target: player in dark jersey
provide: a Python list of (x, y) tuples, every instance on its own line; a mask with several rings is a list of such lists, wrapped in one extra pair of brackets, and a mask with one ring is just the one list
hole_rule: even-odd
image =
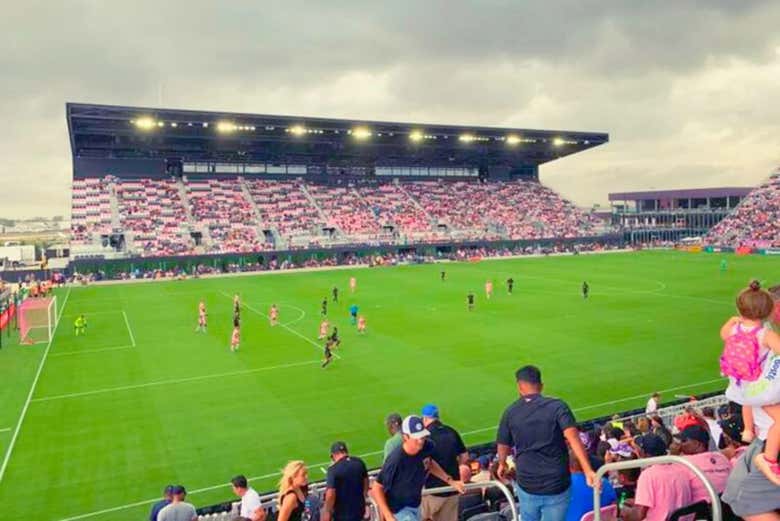
[(338, 302), (338, 288), (334, 286), (332, 290), (333, 302), (336, 303)]
[(240, 315), (238, 311), (236, 310), (233, 315), (233, 322), (234, 328), (240, 327)]
[(328, 303), (327, 298), (323, 298), (321, 306), (321, 316), (327, 316), (327, 307)]
[(475, 297), (473, 293), (469, 293), (467, 296), (467, 305), (468, 311), (472, 311), (474, 308)]
[(332, 350), (331, 351), (332, 344), (330, 339), (328, 339), (324, 347), (324, 359), (321, 365), (322, 368), (324, 368), (332, 361), (333, 357)]
[(340, 339), (338, 333), (338, 328), (334, 326), (333, 331), (328, 340), (330, 341), (334, 349), (340, 347)]
[(582, 294), (584, 299), (587, 299), (589, 294), (589, 286), (587, 282), (585, 280), (582, 285)]
[(511, 295), (513, 292), (514, 281), (511, 277), (506, 280), (508, 293), (509, 294)]
[(443, 282), (445, 281), (446, 275), (446, 273), (443, 269), (440, 274), (441, 280)]

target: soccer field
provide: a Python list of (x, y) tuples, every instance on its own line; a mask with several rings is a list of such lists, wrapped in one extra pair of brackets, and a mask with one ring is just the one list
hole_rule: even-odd
[[(528, 362), (541, 366), (548, 394), (566, 398), (580, 420), (643, 405), (651, 392), (699, 393), (724, 387), (718, 373), (719, 327), (734, 312), (733, 297), (753, 276), (763, 280), (780, 276), (778, 258), (728, 256), (728, 272), (719, 272), (720, 255), (696, 255), (669, 251), (520, 259), (429, 265), (287, 273), (168, 282), (75, 287), (57, 293), (62, 316), (51, 346), (5, 346), (0, 352), (0, 454), (7, 465), (0, 486), (0, 519), (42, 519), (138, 520), (144, 517), (166, 483), (181, 483), (189, 489), (189, 499), (199, 507), (232, 498), (228, 480), (240, 472), (252, 477), (258, 491), (274, 488), (278, 471), (288, 459), (305, 459), (313, 479), (323, 479), (330, 443), (341, 438), (371, 466), (378, 466), (386, 433), (382, 422), (387, 412), (413, 413), (428, 401), (439, 405), (443, 421), (459, 429), (468, 445), (491, 440), (502, 409), (516, 398), (513, 370)], [(340, 289), (340, 303), (329, 303), (329, 320), (339, 328), (343, 343), (333, 364), (321, 370), (322, 348), (317, 339), (321, 301), (336, 284)], [(242, 296), (242, 339), (239, 353), (229, 351), (234, 291)], [(347, 308), (355, 302), (367, 319), (367, 333), (359, 336), (349, 322)], [(195, 333), (198, 300), (205, 299), (209, 315), (208, 334)], [(87, 336), (74, 337), (73, 320), (83, 312), (89, 321)], [(273, 302), (279, 305), (281, 326), (271, 328), (265, 315)], [(494, 298), (486, 301), (483, 288), (487, 278), (495, 282)], [(467, 292), (477, 294), (475, 311), (466, 311)], [(579, 290), (584, 279), (590, 283), (591, 297), (584, 301)], [(510, 275), (516, 281), (514, 295), (507, 295), (504, 282)], [(348, 279), (357, 277), (357, 293), (349, 294)], [(12, 450), (8, 449), (22, 419)]]

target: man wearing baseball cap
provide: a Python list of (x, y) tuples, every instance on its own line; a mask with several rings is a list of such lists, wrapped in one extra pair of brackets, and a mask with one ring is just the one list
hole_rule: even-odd
[(198, 517), (195, 507), (191, 504), (184, 501), (186, 495), (186, 491), (184, 487), (180, 485), (176, 485), (172, 487), (172, 502), (160, 511), (156, 521), (197, 521)]
[[(679, 433), (680, 449), (682, 455), (702, 471), (709, 480), (719, 495), (724, 491), (732, 467), (728, 458), (719, 452), (709, 452), (710, 436), (707, 430), (698, 425), (688, 427)], [(704, 501), (711, 502), (711, 499), (700, 479), (692, 472), (686, 468), (689, 477), (691, 489), (693, 495), (692, 502)]]
[(400, 449), (394, 450), (385, 461), (374, 485), (371, 489), (371, 494), (385, 521), (420, 521), (419, 511), (426, 478), (426, 462), (429, 472), (462, 493), (465, 491), (463, 483), (450, 477), (431, 457), (434, 445), (428, 438), (430, 434), (423, 424), (422, 418), (411, 415), (403, 420), (401, 429), (402, 443)]
[(365, 463), (359, 458), (349, 455), (346, 444), (340, 440), (331, 445), (330, 456), (333, 463), (327, 470), (325, 500), (325, 505), (321, 513), (321, 521), (361, 521), (365, 514), (366, 501), (365, 500), (368, 489), (368, 473)]
[[(430, 438), (434, 445), (431, 457), (451, 478), (456, 479), (460, 478), (459, 465), (468, 461), (468, 452), (460, 436), (456, 430), (442, 423), (439, 418), (439, 410), (437, 406), (432, 404), (426, 404), (422, 409), (422, 417), (425, 428), (430, 432)], [(457, 521), (459, 500), (457, 494), (453, 492), (433, 495), (427, 495), (422, 498), (421, 519), (425, 521)], [(437, 488), (447, 486), (445, 482), (433, 476), (428, 476), (426, 481), (425, 488)]]
[(155, 503), (152, 507), (150, 512), (149, 521), (157, 521), (157, 516), (161, 510), (172, 502), (172, 495), (173, 485), (169, 485), (165, 487), (163, 494), (163, 499)]

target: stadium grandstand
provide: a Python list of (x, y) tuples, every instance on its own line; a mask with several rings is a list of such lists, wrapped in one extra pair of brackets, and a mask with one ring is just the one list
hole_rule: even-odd
[(612, 224), (623, 231), (625, 240), (631, 244), (642, 243), (652, 243), (656, 241), (676, 242), (684, 238), (701, 237), (728, 215), (738, 206), (741, 200), (751, 192), (753, 188), (739, 187), (663, 190), (611, 193), (608, 197), (610, 202)]
[(539, 182), (539, 167), (544, 163), (606, 143), (609, 135), (601, 133), (476, 127), (222, 113), (68, 103), (67, 116), (73, 160), (72, 257), (160, 256), (251, 253), (356, 244), (395, 245), (495, 240), (523, 241), (586, 238), (605, 235), (610, 229)]

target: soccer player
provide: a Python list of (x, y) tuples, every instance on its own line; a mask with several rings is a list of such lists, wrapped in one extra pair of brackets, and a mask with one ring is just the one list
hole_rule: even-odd
[(333, 332), (329, 338), (330, 342), (331, 342), (333, 347), (336, 348), (340, 347), (340, 339), (338, 335), (338, 328), (334, 326)]
[(196, 332), (200, 331), (201, 332), (206, 333), (207, 321), (207, 315), (205, 303), (203, 300), (201, 300), (198, 307), (198, 325), (195, 330)]
[(511, 277), (506, 280), (508, 293), (509, 294), (511, 295), (513, 293), (513, 289), (514, 281)]
[(234, 313), (237, 314), (240, 312), (240, 298), (237, 292), (234, 296), (233, 301), (234, 309)]
[(87, 321), (85, 317), (82, 313), (74, 322), (74, 328), (75, 336), (84, 335), (86, 334)]
[(721, 273), (725, 273), (727, 271), (728, 265), (727, 261), (724, 257), (721, 261), (720, 265), (720, 269)]
[(321, 306), (321, 316), (327, 316), (327, 307), (328, 303), (327, 298), (323, 298)]
[(336, 303), (338, 302), (338, 289), (335, 285), (332, 290), (333, 302)]
[(444, 282), (446, 277), (446, 273), (443, 269), (440, 274), (441, 281)]
[(472, 291), (467, 296), (467, 305), (468, 311), (472, 311), (474, 308), (475, 297)]
[(357, 324), (357, 329), (358, 333), (363, 334), (365, 333), (366, 325), (366, 321), (365, 317), (361, 315), (358, 319)]
[(582, 291), (583, 299), (587, 299), (588, 298), (589, 290), (589, 286), (587, 282), (585, 280), (582, 285)]
[(278, 324), (278, 309), (276, 305), (272, 303), (272, 305), (269, 312), (270, 326), (274, 326)]
[(349, 283), (350, 289), (352, 294), (354, 294), (356, 290), (356, 277), (352, 276), (353, 277), (350, 277)]
[(324, 350), (324, 359), (322, 363), (321, 367), (324, 368), (332, 361), (333, 357), (332, 351), (331, 348), (331, 343), (332, 342), (328, 341), (325, 343)]
[(355, 325), (357, 320), (357, 316), (359, 308), (356, 304), (352, 304), (349, 309), (350, 315), (350, 321), (352, 325)]
[(233, 321), (234, 327), (239, 327), (240, 321), (240, 312), (238, 309), (234, 309), (233, 317)]
[(491, 298), (493, 291), (493, 283), (491, 280), (487, 280), (485, 284), (485, 288), (486, 298), (489, 300)]
[(329, 325), (329, 324), (326, 318), (321, 322), (320, 326), (318, 339), (322, 340), (326, 338), (328, 333)]
[(233, 330), (231, 340), (231, 352), (235, 352), (239, 349), (240, 339), (240, 328), (236, 325)]

